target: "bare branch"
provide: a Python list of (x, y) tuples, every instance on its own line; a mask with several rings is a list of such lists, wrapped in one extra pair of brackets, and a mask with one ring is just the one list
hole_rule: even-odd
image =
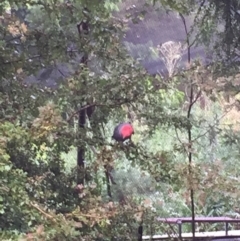
[(158, 50), (161, 57), (168, 71), (169, 77), (172, 77), (176, 69), (176, 67), (180, 60), (181, 60), (182, 54), (186, 48), (187, 47), (181, 44), (183, 43), (179, 42), (167, 41), (169, 42), (166, 42), (160, 46), (160, 45), (157, 46), (157, 50)]

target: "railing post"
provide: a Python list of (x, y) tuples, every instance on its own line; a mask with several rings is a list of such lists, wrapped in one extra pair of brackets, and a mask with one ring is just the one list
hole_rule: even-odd
[(179, 238), (181, 239), (182, 237), (182, 223), (179, 219), (179, 221), (177, 221), (178, 227)]
[(144, 240), (143, 239), (142, 235), (143, 237), (143, 224), (141, 224), (138, 228), (138, 239), (136, 240), (140, 241)]
[(226, 222), (225, 223), (225, 233), (227, 237), (228, 235), (228, 224), (230, 223)]

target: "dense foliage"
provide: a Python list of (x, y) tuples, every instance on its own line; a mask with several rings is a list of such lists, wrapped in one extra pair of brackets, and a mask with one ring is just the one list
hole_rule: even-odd
[[(166, 228), (156, 222), (156, 217), (191, 216), (194, 207), (195, 215), (214, 216), (228, 215), (232, 217), (239, 217), (239, 179), (240, 169), (236, 162), (239, 158), (239, 71), (238, 67), (239, 37), (239, 1), (177, 1), (140, 1), (135, 11), (128, 12), (134, 1), (119, 2), (115, 0), (96, 1), (39, 1), (29, 0), (9, 1), (5, 0), (0, 5), (0, 176), (0, 240), (136, 240), (138, 226), (143, 224), (145, 234), (166, 233)], [(186, 29), (186, 43), (169, 42), (160, 46), (123, 43), (123, 38), (131, 22), (141, 21), (148, 10), (153, 9), (159, 14), (170, 11), (178, 14)], [(131, 141), (116, 143), (111, 138), (115, 125), (122, 121), (130, 121), (134, 124), (135, 133)], [(151, 76), (141, 65), (141, 58), (162, 59), (168, 74)], [(190, 57), (191, 48), (199, 44), (204, 45), (212, 53), (211, 64), (207, 65)], [(85, 151), (85, 168), (81, 171), (77, 166), (77, 151), (80, 147)], [(184, 51), (188, 53), (188, 61), (183, 70), (178, 70), (178, 64)], [(80, 31), (77, 26), (81, 21), (89, 23), (89, 32)], [(81, 112), (88, 117), (84, 126), (79, 127), (78, 119)], [(192, 17), (193, 23), (189, 30), (185, 22), (186, 17)], [(221, 229), (221, 227), (208, 225), (204, 229)], [(87, 64), (81, 60), (87, 55)]]

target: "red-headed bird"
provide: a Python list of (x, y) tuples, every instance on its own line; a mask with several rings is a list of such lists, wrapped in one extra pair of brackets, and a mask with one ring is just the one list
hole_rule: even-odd
[(123, 142), (128, 139), (131, 139), (131, 135), (134, 134), (134, 130), (132, 125), (129, 123), (121, 123), (119, 124), (115, 127), (114, 132), (112, 138), (119, 142)]

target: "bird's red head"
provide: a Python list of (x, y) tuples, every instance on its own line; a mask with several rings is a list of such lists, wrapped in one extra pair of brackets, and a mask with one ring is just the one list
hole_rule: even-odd
[(124, 124), (120, 129), (120, 133), (124, 139), (130, 137), (131, 137), (131, 136), (134, 132), (133, 128), (131, 124)]

